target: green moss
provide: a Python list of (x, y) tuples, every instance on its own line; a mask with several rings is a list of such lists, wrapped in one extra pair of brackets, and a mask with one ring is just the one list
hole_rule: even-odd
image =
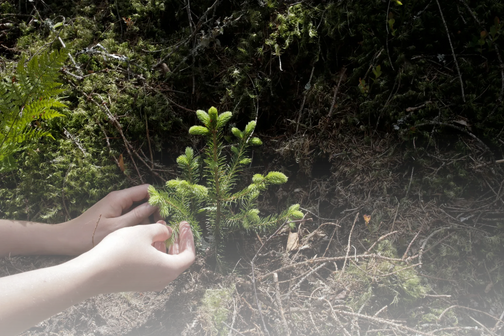
[[(430, 290), (430, 286), (423, 281), (418, 273), (418, 269), (409, 267), (408, 263), (396, 262), (380, 259), (367, 259), (356, 264), (352, 263), (348, 265), (341, 280), (349, 284), (353, 291), (347, 302), (353, 309), (358, 310), (365, 306), (382, 307), (389, 304), (389, 310), (402, 314), (412, 306), (418, 304)], [(391, 242), (387, 240), (382, 240), (376, 247), (376, 251), (379, 255), (391, 258), (397, 258), (397, 253)], [(339, 279), (339, 273), (335, 276)]]
[(202, 300), (201, 305), (198, 309), (199, 314), (202, 318), (202, 325), (204, 330), (210, 335), (227, 335), (229, 328), (224, 323), (229, 319), (231, 311), (230, 306), (232, 301), (232, 297), (235, 290), (235, 286), (230, 286), (230, 287), (218, 289), (207, 289)]

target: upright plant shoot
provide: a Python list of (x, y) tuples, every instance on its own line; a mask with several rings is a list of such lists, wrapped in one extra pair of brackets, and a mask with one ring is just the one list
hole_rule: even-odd
[[(161, 216), (166, 218), (168, 222), (177, 235), (178, 222), (184, 220), (190, 223), (197, 238), (201, 236), (201, 227), (197, 216), (201, 212), (204, 216), (203, 224), (207, 232), (213, 236), (212, 246), (217, 257), (225, 238), (230, 233), (240, 230), (262, 232), (285, 221), (302, 218), (303, 214), (299, 209), (299, 204), (293, 205), (281, 213), (263, 217), (259, 216), (260, 212), (257, 208), (257, 198), (269, 185), (287, 183), (287, 178), (283, 173), (275, 171), (270, 172), (265, 175), (259, 174), (254, 175), (250, 184), (240, 190), (236, 190), (239, 175), (251, 161), (247, 154), (250, 146), (257, 146), (262, 144), (261, 140), (253, 135), (256, 125), (256, 121), (250, 121), (243, 130), (234, 127), (230, 130), (234, 136), (234, 140), (230, 146), (224, 146), (223, 131), (226, 125), (232, 116), (232, 112), (226, 112), (219, 114), (216, 108), (212, 107), (206, 112), (199, 109), (196, 113), (203, 126), (192, 126), (189, 131), (190, 135), (202, 136), (206, 138), (206, 144), (202, 160), (195, 155), (191, 147), (186, 148), (185, 153), (177, 158), (177, 162), (182, 174), (181, 178), (168, 181), (164, 190), (158, 190), (151, 186), (149, 190), (151, 204), (159, 207)], [(199, 175), (202, 170), (203, 177)]]

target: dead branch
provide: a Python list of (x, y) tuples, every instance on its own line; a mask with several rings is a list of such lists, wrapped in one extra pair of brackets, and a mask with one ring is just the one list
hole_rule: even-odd
[(336, 86), (332, 101), (331, 105), (327, 118), (330, 118), (332, 115), (337, 96), (341, 82), (345, 74), (346, 70), (346, 68), (342, 68), (342, 69), (340, 72), (340, 77)]
[(320, 225), (318, 229), (324, 225), (329, 224), (335, 225), (335, 227), (332, 233), (326, 248), (322, 257), (326, 257), (325, 256), (331, 244), (333, 238), (336, 231), (339, 226), (337, 223), (325, 223), (321, 225)]
[(281, 299), (279, 284), (278, 279), (278, 274), (274, 273), (273, 277), (275, 282), (276, 302), (280, 311), (281, 319), (283, 324), (284, 330), (284, 332), (286, 332), (288, 336), (290, 336), (290, 330), (286, 321), (283, 307)]
[[(310, 271), (294, 286), (293, 286), (285, 296), (288, 298), (293, 291), (297, 289), (306, 278), (312, 274), (317, 271), (321, 268), (326, 265), (326, 263), (322, 263), (322, 264), (318, 266)], [(275, 274), (277, 274), (276, 272)]]
[(224, 325), (230, 329), (230, 333), (227, 335), (230, 336), (232, 335), (232, 332), (235, 332), (239, 334), (240, 335), (245, 335), (245, 334), (241, 332), (234, 328), (232, 327), (234, 326), (229, 326), (227, 323), (223, 322), (222, 322)]
[(388, 3), (385, 21), (386, 33), (386, 44), (387, 54), (389, 61), (391, 67), (394, 72), (395, 70), (390, 56), (389, 45), (389, 24), (388, 24), (390, 9), (391, 0), (389, 0)]
[(327, 302), (331, 309), (332, 316), (335, 321), (339, 324), (340, 328), (344, 331), (345, 335), (350, 336), (352, 335), (346, 330), (342, 323), (335, 313), (335, 310), (334, 310), (332, 305), (329, 300), (325, 299), (322, 299), (326, 302)]
[(422, 265), (419, 263), (411, 265), (400, 269), (393, 272), (388, 273), (379, 275), (377, 276), (381, 277), (387, 277), (402, 271), (407, 269), (416, 267)]
[(497, 321), (498, 322), (503, 323), (504, 321), (500, 318), (498, 318), (490, 314), (483, 311), (472, 308), (462, 306), (458, 305), (452, 305), (444, 310), (440, 315), (437, 320), (440, 321), (446, 312), (447, 312), (452, 309), (456, 308), (463, 309), (471, 311), (480, 313), (485, 315)]
[(230, 329), (228, 336), (232, 336), (232, 331), (234, 331), (240, 334), (242, 334), (241, 333), (233, 328), (236, 318), (237, 312), (236, 301), (233, 297), (233, 307), (234, 307), (233, 311), (233, 315), (232, 319), (231, 326), (228, 326)]
[[(158, 173), (154, 171), (152, 167), (146, 162), (142, 158), (126, 138), (122, 130), (122, 127), (115, 116), (111, 113), (107, 106), (105, 100), (98, 94), (94, 94), (99, 96), (102, 101), (102, 104), (100, 104), (90, 96), (84, 92), (79, 90), (86, 98), (90, 100), (101, 109), (102, 109), (120, 134), (125, 146), (129, 156), (136, 170), (138, 175), (141, 182), (144, 183), (143, 179), (133, 157), (133, 153), (151, 172), (151, 173), (163, 181), (166, 181)], [(107, 136), (101, 124), (102, 130), (105, 135), (109, 149), (110, 151), (110, 144)], [(113, 157), (119, 167), (120, 165), (115, 157)], [(110, 102), (110, 96), (109, 99)]]
[(414, 126), (416, 127), (420, 127), (429, 125), (430, 126), (443, 126), (452, 128), (457, 130), (471, 137), (481, 144), (486, 151), (491, 153), (491, 151), (487, 145), (481, 140), (472, 133), (461, 127), (454, 125), (446, 123), (440, 122), (432, 121), (430, 122), (421, 123)]
[(433, 336), (433, 334), (414, 329), (409, 327), (392, 322), (391, 321), (376, 317), (357, 313), (350, 312), (339, 310), (333, 310), (337, 313), (344, 315), (365, 319), (378, 324), (385, 324), (396, 328), (405, 331), (409, 332), (413, 335), (420, 335)]
[(403, 255), (402, 259), (405, 259), (406, 258), (411, 247), (413, 243), (416, 239), (422, 230), (420, 229), (409, 244), (406, 250)]
[(118, 121), (110, 111), (106, 105), (106, 103), (102, 97), (98, 94), (95, 94), (102, 100), (102, 104), (100, 104), (91, 97), (86, 94), (83, 91), (82, 93), (89, 99), (105, 112), (105, 113), (114, 126), (115, 126), (122, 138), (129, 156), (136, 170), (138, 175), (141, 182), (144, 183), (143, 179), (138, 168), (131, 152), (129, 143), (123, 133), (122, 128)]
[(429, 239), (437, 233), (443, 230), (451, 228), (449, 226), (445, 226), (438, 229), (431, 233), (424, 241), (421, 246), (419, 253), (418, 252), (420, 268), (422, 267), (422, 257), (424, 249)]
[[(257, 251), (251, 261), (252, 281), (253, 288), (254, 292), (254, 298), (256, 302), (263, 326), (264, 330), (266, 334), (270, 335), (269, 331), (264, 320), (264, 318), (258, 297), (257, 293), (257, 289), (255, 273), (255, 267), (254, 263), (260, 252), (268, 241), (273, 237), (279, 232), (280, 232), (287, 223), (287, 221), (286, 221), (280, 226), (279, 226), (277, 230), (269, 237), (267, 239), (261, 246)], [(272, 274), (274, 273), (273, 271)]]
[(462, 77), (458, 63), (455, 52), (453, 46), (448, 28), (440, 5), (439, 0), (436, 0), (444, 26), (446, 30), (448, 39), (451, 49), (453, 58), (455, 63), (459, 78), (461, 88), (462, 98), (464, 103), (466, 102), (465, 97), (464, 91), (464, 87)]
[[(340, 256), (338, 257), (334, 257), (316, 258), (301, 262), (284, 266), (276, 270), (267, 273), (259, 278), (257, 280), (261, 281), (272, 275), (276, 272), (276, 273), (283, 272), (289, 270), (293, 268), (297, 268), (306, 265), (313, 265), (314, 263), (327, 262), (339, 261), (343, 260), (348, 259), (348, 256)], [(360, 255), (356, 255), (355, 258), (370, 259), (376, 258), (382, 260), (398, 262), (405, 262), (399, 258), (394, 258), (386, 257), (376, 254), (362, 254)], [(418, 257), (418, 254), (409, 258), (408, 259), (409, 261)]]
[(492, 336), (496, 334), (491, 331), (485, 326), (480, 322), (471, 316), (468, 317), (475, 322), (477, 324), (483, 329), (488, 332), (489, 335)]
[(148, 144), (150, 156), (151, 162), (151, 172), (154, 168), (154, 164), (153, 153), (152, 151), (150, 138), (148, 124), (147, 116), (145, 113), (145, 119), (146, 133)]
[(345, 270), (346, 265), (350, 249), (351, 243), (351, 237), (357, 220), (359, 215), (359, 213), (356, 214), (356, 215), (349, 235), (347, 248), (346, 255), (345, 257), (343, 266), (339, 276), (339, 278), (341, 278)]
[(499, 318), (499, 322), (498, 320), (495, 325), (492, 329), (492, 331), (497, 331), (499, 326), (499, 323), (502, 323), (502, 321), (504, 317), (504, 311), (503, 311), (500, 316)]
[[(201, 28), (205, 22), (204, 21), (209, 13), (213, 10), (214, 10), (221, 0), (215, 0), (215, 2), (209, 7), (207, 9), (203, 15), (200, 18), (192, 31), (191, 35), (187, 38), (174, 46), (172, 51), (165, 56), (157, 63), (153, 66), (152, 65), (152, 69), (154, 69), (161, 65), (167, 59), (176, 51), (180, 48), (179, 47), (186, 44), (193, 39), (196, 35), (196, 34), (200, 32)], [(179, 65), (172, 71), (174, 72), (178, 69)], [(190, 53), (192, 54), (195, 52), (193, 51)], [(186, 58), (182, 61), (184, 62)]]
[(376, 241), (372, 244), (372, 246), (363, 254), (368, 254), (374, 247), (377, 243), (389, 236), (398, 232), (399, 232), (397, 229), (396, 231), (390, 232), (382, 236)]
[(298, 116), (296, 124), (296, 133), (298, 132), (300, 121), (306, 100), (307, 97), (311, 89), (311, 82), (314, 72), (315, 66), (313, 66), (311, 72), (308, 82), (305, 86), (305, 90), (303, 100), (300, 109), (298, 113)]
[(388, 308), (388, 305), (386, 305), (383, 307), (374, 314), (373, 317), (376, 317), (377, 316), (386, 309)]

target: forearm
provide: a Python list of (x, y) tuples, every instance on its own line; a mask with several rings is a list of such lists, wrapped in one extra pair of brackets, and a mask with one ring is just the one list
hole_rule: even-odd
[(66, 223), (54, 225), (31, 222), (8, 220), (0, 220), (0, 256), (15, 255), (74, 255), (72, 248), (71, 233), (68, 229)]
[(99, 276), (91, 262), (82, 256), (60, 265), (18, 274), (11, 276), (0, 278), (0, 335), (17, 335), (32, 326), (69, 307), (100, 293), (99, 286)]

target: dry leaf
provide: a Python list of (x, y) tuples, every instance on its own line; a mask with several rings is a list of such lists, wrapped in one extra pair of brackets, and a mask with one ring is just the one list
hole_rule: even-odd
[(299, 237), (297, 232), (290, 232), (289, 234), (286, 248), (287, 252), (289, 252), (298, 248), (299, 246)]
[(363, 215), (363, 218), (367, 227), (368, 223), (369, 224), (371, 217), (370, 215)]
[(118, 162), (119, 160), (119, 167), (122, 172), (126, 171), (125, 170), (123, 155), (121, 154), (120, 154), (119, 158)]
[(342, 290), (335, 298), (335, 300), (345, 300), (347, 296), (347, 294), (348, 294), (346, 290)]

